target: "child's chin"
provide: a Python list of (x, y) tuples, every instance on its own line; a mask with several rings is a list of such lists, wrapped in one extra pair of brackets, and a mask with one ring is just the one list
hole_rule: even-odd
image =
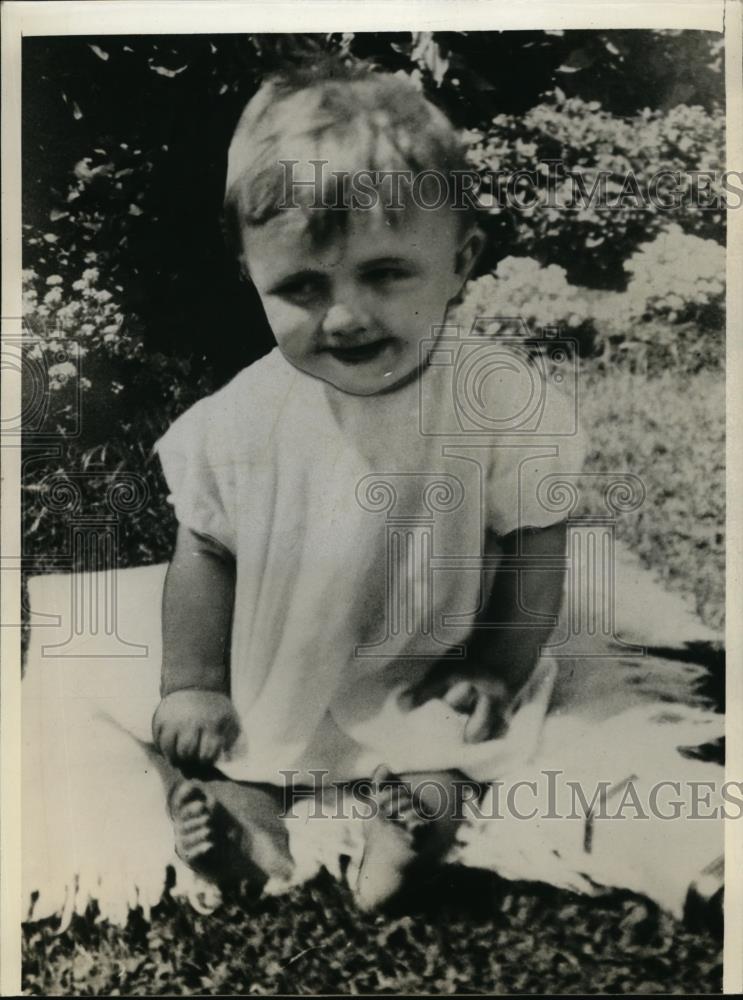
[(413, 373), (393, 373), (388, 376), (380, 375), (354, 373), (347, 378), (334, 373), (323, 377), (327, 381), (340, 391), (350, 395), (366, 396), (377, 395), (394, 390), (410, 381)]
[(375, 368), (371, 365), (346, 365), (335, 364), (331, 366), (309, 372), (345, 394), (361, 396), (379, 395), (402, 386), (412, 380), (417, 375), (417, 369), (409, 371), (396, 369), (391, 371)]

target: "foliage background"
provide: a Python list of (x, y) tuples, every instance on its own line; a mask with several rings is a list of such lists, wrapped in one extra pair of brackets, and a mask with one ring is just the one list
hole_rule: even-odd
[[(725, 169), (722, 40), (715, 34), (676, 31), (530, 32), (25, 38), (23, 45), (23, 186), (25, 323), (24, 566), (28, 573), (73, 569), (85, 557), (70, 550), (71, 517), (108, 517), (111, 484), (132, 473), (143, 487), (118, 525), (117, 564), (123, 566), (166, 560), (175, 527), (152, 445), (178, 413), (274, 345), (258, 300), (224, 250), (219, 222), (228, 142), (240, 111), (269, 68), (331, 49), (410, 76), (470, 135), (472, 164), (481, 171), (528, 169), (555, 157), (587, 178), (604, 168), (618, 181), (630, 168), (643, 183), (662, 167), (683, 171)], [(722, 625), (724, 597), (724, 213), (685, 204), (674, 210), (573, 211), (494, 209), (487, 218), (491, 247), (453, 316), (467, 328), (479, 316), (520, 314), (535, 327), (561, 325), (580, 343), (583, 416), (592, 446), (587, 470), (640, 474), (648, 491), (644, 507), (619, 519), (618, 532), (668, 584), (686, 594), (709, 626)], [(356, 929), (364, 937), (365, 965), (352, 975), (344, 962), (313, 966), (317, 989), (462, 991), (467, 989), (585, 991), (719, 990), (720, 967), (697, 943), (666, 923), (645, 934), (648, 917), (625, 903), (622, 957), (606, 935), (608, 912), (584, 902), (563, 917), (564, 899), (539, 904), (531, 891), (493, 897), (497, 914), (476, 931), (458, 923), (462, 952), (441, 963), (442, 919)], [(299, 908), (253, 914), (261, 936), (285, 928), (279, 951), (256, 946), (251, 973), (227, 923), (210, 926), (215, 941), (231, 941), (224, 963), (181, 955), (177, 968), (135, 929), (125, 939), (86, 924), (63, 944), (41, 928), (27, 938), (27, 984), (30, 992), (223, 992), (230, 988), (306, 992), (309, 980), (281, 972), (274, 955), (300, 951), (295, 924), (310, 910), (340, 947), (352, 922), (335, 888), (298, 896)], [(532, 930), (536, 912), (572, 924), (569, 943), (544, 924), (537, 961)], [(152, 932), (169, 941), (186, 916), (163, 913)], [(385, 958), (394, 937), (401, 961)], [(537, 978), (522, 975), (527, 952)], [(500, 946), (495, 965), (489, 944), (495, 934)], [(585, 511), (601, 501), (588, 491)]]
[[(122, 470), (144, 477), (146, 500), (120, 520), (117, 556), (120, 566), (167, 559), (174, 528), (151, 446), (175, 415), (271, 348), (273, 341), (256, 294), (239, 276), (221, 241), (220, 216), (227, 147), (236, 118), (268, 69), (330, 50), (409, 75), (470, 135), (472, 165), (484, 172), (534, 169), (541, 160), (558, 159), (590, 181), (595, 170), (609, 170), (618, 184), (630, 168), (644, 185), (658, 169), (721, 171), (724, 167), (722, 40), (716, 35), (681, 30), (304, 35), (124, 36), (25, 39), (23, 52), (24, 246), (26, 328), (31, 346), (26, 365), (27, 397), (43, 388), (43, 412), (29, 422), (25, 466), (25, 559), (32, 572), (67, 567), (70, 511), (102, 512), (108, 484)], [(682, 380), (698, 371), (720, 371), (724, 355), (724, 214), (719, 208), (633, 209), (630, 202), (623, 211), (493, 208), (485, 220), (492, 240), (457, 317), (465, 326), (477, 315), (520, 314), (535, 326), (560, 324), (581, 343), (587, 412), (594, 426), (594, 468), (637, 451), (627, 420), (607, 453), (602, 429), (621, 415), (593, 411), (608, 394), (590, 392), (591, 381), (621, 367), (646, 376), (634, 385), (662, 439), (678, 415), (673, 393), (689, 387), (660, 391), (654, 377), (670, 367)], [(692, 451), (707, 454), (709, 493), (669, 522), (668, 485), (653, 462), (634, 472), (650, 477), (650, 501), (619, 528), (629, 538), (667, 535), (669, 524), (686, 539), (677, 552), (647, 551), (662, 575), (677, 580), (709, 622), (720, 624), (722, 557), (721, 381), (711, 378), (696, 398)], [(68, 509), (52, 498), (64, 478), (74, 487)], [(679, 470), (687, 491), (702, 485), (691, 466)]]

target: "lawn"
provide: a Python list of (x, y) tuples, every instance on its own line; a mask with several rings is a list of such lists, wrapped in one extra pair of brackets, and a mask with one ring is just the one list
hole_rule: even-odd
[(80, 918), (64, 937), (54, 938), (49, 927), (31, 929), (26, 940), (26, 990), (37, 995), (162, 995), (376, 993), (490, 994), (675, 993), (720, 993), (722, 971), (718, 943), (709, 936), (690, 933), (637, 899), (615, 894), (600, 900), (582, 900), (557, 891), (509, 884), (485, 873), (471, 871), (439, 879), (411, 915), (369, 918), (355, 912), (345, 890), (323, 877), (281, 899), (231, 902), (218, 916), (201, 917), (170, 901), (159, 908), (149, 928), (133, 918), (124, 933)]
[[(591, 448), (585, 466), (587, 472), (631, 472), (642, 479), (647, 497), (638, 510), (617, 517), (617, 534), (668, 587), (685, 595), (696, 614), (712, 629), (722, 629), (724, 618), (725, 557), (724, 540), (725, 508), (725, 384), (722, 372), (712, 367), (687, 376), (669, 368), (651, 379), (616, 370), (606, 375), (589, 365), (583, 378), (582, 416)], [(584, 502), (584, 510), (603, 510), (601, 493), (595, 486)]]
[[(134, 995), (378, 993), (720, 993), (722, 969), (720, 942), (706, 932), (691, 932), (637, 897), (618, 893), (592, 901), (540, 886), (508, 883), (478, 871), (444, 871), (420, 893), (405, 915), (367, 917), (353, 910), (347, 891), (324, 876), (285, 897), (258, 900), (235, 896), (213, 917), (200, 916), (168, 898), (155, 912), (149, 926), (135, 913), (125, 931), (95, 923), (94, 914), (76, 919), (66, 934), (56, 937), (51, 923), (26, 927), (24, 945), (24, 990), (33, 995)], [(686, 594), (705, 623), (716, 628), (723, 622), (724, 388), (719, 372), (703, 370), (689, 377), (668, 371), (652, 379), (591, 367), (583, 378), (583, 417), (591, 442), (588, 471), (631, 471), (643, 478), (648, 500), (638, 511), (619, 518), (617, 532), (671, 588)], [(586, 510), (601, 500), (598, 493), (583, 502)]]

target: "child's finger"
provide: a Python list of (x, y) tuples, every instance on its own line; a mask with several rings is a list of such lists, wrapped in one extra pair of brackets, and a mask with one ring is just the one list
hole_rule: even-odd
[(158, 740), (158, 746), (161, 752), (168, 760), (173, 761), (176, 755), (175, 750), (175, 741), (173, 732), (167, 725), (160, 728), (160, 734)]
[(201, 760), (201, 745), (203, 740), (204, 734), (202, 727), (198, 727), (195, 737), (194, 745), (192, 753), (192, 760), (200, 762)]
[(474, 709), (478, 695), (476, 687), (469, 681), (464, 680), (455, 684), (447, 691), (442, 696), (445, 703), (458, 712), (470, 712)]
[(228, 718), (223, 725), (221, 735), (221, 746), (225, 748), (230, 748), (236, 741), (240, 734), (240, 725), (237, 716), (233, 715)]
[(465, 728), (464, 739), (466, 743), (477, 743), (493, 738), (496, 732), (500, 727), (500, 704), (492, 697), (483, 693), (479, 697)]
[(201, 735), (199, 746), (199, 759), (202, 764), (210, 764), (215, 761), (221, 749), (221, 741), (219, 737), (212, 733), (204, 731)]
[(180, 759), (185, 760), (189, 760), (193, 758), (198, 732), (192, 729), (188, 730), (183, 730), (179, 731), (176, 737), (176, 751)]

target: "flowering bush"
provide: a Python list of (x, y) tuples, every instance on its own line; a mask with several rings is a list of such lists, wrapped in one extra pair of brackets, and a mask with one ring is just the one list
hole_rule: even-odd
[[(189, 361), (146, 351), (138, 323), (126, 317), (116, 294), (122, 289), (107, 290), (95, 252), (86, 253), (85, 267), (79, 273), (68, 255), (47, 240), (46, 262), (53, 272), (45, 279), (32, 267), (23, 271), (24, 338), (22, 375), (25, 413), (35, 412), (25, 423), (27, 444), (38, 434), (44, 442), (55, 441), (54, 447), (28, 451), (23, 468), (24, 556), (33, 560), (35, 572), (60, 569), (59, 556), (70, 551), (70, 518), (77, 504), (86, 516), (111, 518), (110, 493), (117, 481), (127, 490), (134, 484), (143, 504), (118, 520), (118, 550), (113, 554), (119, 565), (158, 561), (169, 556), (174, 522), (165, 500), (165, 487), (151, 446), (179, 411), (212, 388), (205, 370), (193, 374)], [(74, 555), (62, 557), (62, 567), (71, 568), (69, 559), (84, 560), (89, 556), (73, 547)], [(59, 490), (69, 493), (69, 505), (54, 498)]]
[[(211, 389), (207, 370), (194, 374), (189, 359), (168, 356), (146, 349), (142, 328), (136, 316), (126, 316), (120, 301), (121, 285), (108, 289), (96, 251), (86, 252), (81, 272), (76, 269), (76, 259), (50, 241), (41, 265), (53, 272), (46, 278), (32, 267), (23, 270), (24, 375), (38, 380), (42, 371), (48, 398), (46, 430), (61, 433), (71, 430), (79, 411), (96, 409), (95, 425), (82, 426), (82, 440), (100, 441), (101, 419), (117, 427), (120, 420), (153, 409), (175, 413), (189, 400)], [(86, 404), (88, 397), (97, 401), (94, 407)], [(45, 237), (30, 238), (40, 243)]]
[[(91, 372), (100, 369), (107, 356), (122, 352), (133, 357), (143, 352), (141, 338), (123, 335), (123, 316), (111, 292), (99, 286), (100, 273), (95, 264), (95, 254), (86, 254), (86, 266), (79, 277), (71, 280), (63, 266), (44, 279), (33, 267), (22, 271), (24, 342), (23, 390), (26, 396), (36, 388), (46, 391), (46, 411), (42, 431), (78, 434), (82, 396), (92, 389)], [(113, 396), (123, 388), (122, 383), (109, 377), (107, 388)], [(64, 264), (64, 254), (56, 263)]]
[(634, 321), (664, 316), (670, 323), (693, 320), (708, 326), (720, 326), (724, 307), (726, 255), (725, 248), (715, 241), (684, 233), (679, 226), (673, 225), (663, 232), (651, 243), (643, 244), (623, 266), (631, 276), (622, 298), (623, 314)]
[(545, 327), (562, 327), (567, 335), (575, 336), (584, 353), (596, 347), (606, 360), (631, 357), (656, 364), (671, 359), (684, 367), (719, 366), (723, 358), (725, 274), (725, 249), (716, 242), (685, 233), (674, 224), (649, 243), (642, 244), (624, 265), (630, 279), (624, 292), (599, 291), (569, 284), (564, 268), (554, 265), (543, 266), (533, 258), (506, 257), (493, 272), (469, 283), (461, 302), (452, 310), (448, 321), (458, 324), (464, 332), (474, 331), (494, 335), (504, 331), (503, 324), (495, 324), (494, 318), (522, 318), (536, 334)]
[(492, 318), (522, 318), (532, 329), (550, 326), (563, 326), (575, 331), (591, 319), (581, 288), (568, 284), (565, 269), (557, 265), (543, 266), (532, 258), (510, 256), (499, 262), (493, 274), (484, 275), (470, 283), (461, 304), (452, 310), (451, 321), (459, 324), (463, 329), (484, 332), (492, 327)]
[[(90, 388), (90, 380), (81, 375), (82, 360), (93, 351), (125, 352), (132, 356), (142, 353), (141, 339), (124, 338), (122, 334), (123, 316), (109, 291), (98, 288), (99, 272), (96, 267), (87, 267), (80, 277), (67, 285), (60, 274), (51, 274), (44, 282), (33, 269), (25, 269), (22, 274), (25, 336), (28, 343), (27, 356), (34, 360), (49, 360), (47, 368), (50, 389), (56, 392), (75, 379), (82, 388)], [(68, 359), (61, 362), (50, 359), (63, 355)], [(90, 254), (87, 261), (91, 264), (96, 255)], [(114, 384), (113, 391), (120, 387)]]
[[(701, 33), (555, 32), (546, 34), (461, 32), (291, 36), (191, 36), (58, 40), (26, 39), (23, 62), (30, 85), (24, 127), (24, 286), (28, 368), (46, 380), (43, 433), (56, 434), (55, 455), (29, 452), (25, 465), (24, 543), (39, 572), (54, 553), (67, 552), (69, 514), (44, 504), (49, 476), (81, 477), (85, 509), (103, 512), (111, 476), (133, 471), (147, 481), (151, 502), (121, 521), (120, 564), (148, 562), (167, 557), (172, 526), (152, 445), (175, 415), (273, 346), (262, 308), (224, 249), (218, 221), (224, 182), (224, 157), (236, 119), (266, 71), (306, 47), (311, 58), (328, 46), (413, 77), (472, 139), (471, 161), (494, 197), (485, 221), (491, 239), (479, 271), (450, 317), (468, 333), (480, 317), (522, 316), (532, 327), (560, 326), (588, 352), (596, 342), (609, 360), (627, 357), (715, 366), (721, 357), (723, 213), (684, 204), (675, 209), (627, 205), (615, 212), (595, 206), (553, 207), (543, 195), (552, 183), (557, 201), (569, 199), (577, 176), (590, 192), (597, 172), (608, 171), (607, 193), (612, 194), (630, 169), (643, 186), (656, 169), (724, 170), (720, 67), (705, 64), (707, 49), (720, 41)], [(540, 198), (535, 206), (499, 205), (492, 184), (518, 170), (537, 171)], [(670, 110), (642, 110), (645, 100), (688, 102)], [(562, 165), (551, 177), (548, 159)], [(680, 68), (695, 65), (693, 80)]]
[(625, 270), (631, 277), (623, 293), (606, 293), (595, 298), (591, 312), (605, 361), (633, 355), (656, 368), (670, 362), (686, 370), (721, 367), (724, 359), (725, 293), (725, 248), (713, 240), (705, 240), (684, 232), (675, 224), (659, 235), (652, 242), (641, 245), (625, 264)]
[[(623, 264), (636, 249), (673, 224), (685, 232), (722, 242), (724, 231), (722, 173), (725, 169), (724, 117), (701, 108), (680, 105), (668, 112), (646, 109), (626, 119), (609, 113), (598, 102), (566, 97), (558, 88), (524, 115), (497, 115), (486, 129), (472, 129), (470, 160), (482, 177), (483, 202), (488, 209), (494, 254), (515, 252), (565, 266), (572, 281), (589, 286), (620, 289), (624, 282)], [(693, 181), (694, 172), (710, 171), (716, 176)], [(600, 205), (600, 192), (613, 208)]]

